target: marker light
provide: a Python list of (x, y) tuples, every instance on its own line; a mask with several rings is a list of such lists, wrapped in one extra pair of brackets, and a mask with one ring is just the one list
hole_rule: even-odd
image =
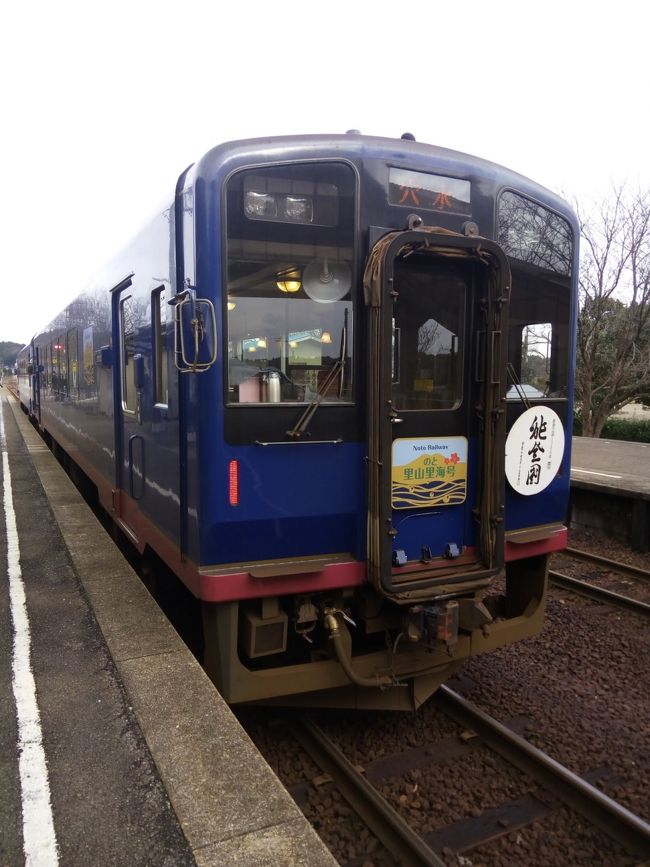
[(235, 506), (239, 505), (239, 464), (237, 460), (231, 460), (229, 463), (229, 503), (231, 506)]

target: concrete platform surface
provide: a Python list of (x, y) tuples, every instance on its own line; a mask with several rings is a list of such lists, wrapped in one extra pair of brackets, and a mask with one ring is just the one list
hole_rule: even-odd
[[(60, 863), (68, 865), (292, 865), (336, 865), (334, 859), (251, 742), (195, 660), (107, 535), (15, 402), (2, 389), (0, 408), (4, 418), (5, 444), (13, 485), (13, 507), (20, 543), (20, 560), (32, 641), (31, 658), (50, 786), (53, 820)], [(23, 865), (23, 819), (26, 811), (19, 774), (16, 706), (12, 697), (12, 618), (5, 580), (0, 595), (0, 815), (0, 865)], [(0, 523), (0, 570), (6, 573), (9, 556), (4, 519)]]
[(607, 488), (611, 494), (643, 499), (650, 499), (650, 444), (580, 437), (572, 437), (571, 485), (588, 489)]

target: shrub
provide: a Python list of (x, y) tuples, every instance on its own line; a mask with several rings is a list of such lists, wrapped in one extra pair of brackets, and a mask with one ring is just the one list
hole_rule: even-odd
[(618, 419), (610, 418), (603, 427), (601, 437), (605, 439), (621, 440), (646, 443), (650, 442), (650, 420), (624, 419)]

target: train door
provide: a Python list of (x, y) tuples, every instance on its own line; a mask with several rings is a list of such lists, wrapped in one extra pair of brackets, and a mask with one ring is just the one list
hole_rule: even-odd
[(435, 584), (490, 576), (500, 566), (502, 554), (498, 539), (502, 532), (504, 425), (502, 401), (505, 383), (505, 356), (501, 338), (510, 280), (507, 262), (498, 245), (479, 239), (421, 230), (389, 234), (374, 246), (365, 275), (366, 302), (370, 305), (369, 414), (369, 569), (371, 580), (382, 593), (400, 596)]
[(143, 498), (145, 485), (144, 442), (141, 432), (142, 410), (141, 404), (144, 374), (144, 356), (136, 350), (136, 336), (141, 325), (139, 312), (140, 306), (134, 296), (129, 279), (125, 287), (116, 287), (113, 298), (114, 308), (114, 343), (116, 347), (114, 387), (115, 398), (116, 482), (117, 491), (126, 493), (127, 497), (119, 497), (114, 505), (117, 516), (137, 539), (133, 504)]

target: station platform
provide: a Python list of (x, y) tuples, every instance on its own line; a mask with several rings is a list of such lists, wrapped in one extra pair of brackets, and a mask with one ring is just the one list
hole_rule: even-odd
[(209, 680), (103, 529), (6, 389), (0, 389), (2, 473), (0, 517), (0, 570), (4, 577), (0, 599), (0, 865), (19, 865), (162, 865), (302, 865), (330, 867), (336, 862), (244, 732)]
[(581, 437), (573, 437), (571, 469), (571, 508), (570, 521), (572, 526), (599, 530), (628, 542), (636, 551), (648, 551), (650, 547), (650, 444)]

